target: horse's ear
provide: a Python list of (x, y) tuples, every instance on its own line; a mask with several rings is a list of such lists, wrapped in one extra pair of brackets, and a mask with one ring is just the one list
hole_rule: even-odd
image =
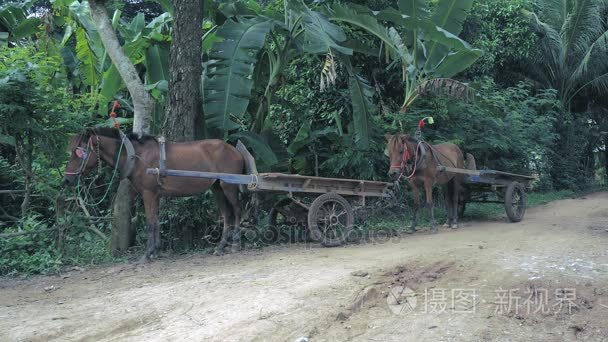
[(385, 137), (388, 141), (392, 140), (394, 136), (395, 135), (387, 134), (386, 133)]

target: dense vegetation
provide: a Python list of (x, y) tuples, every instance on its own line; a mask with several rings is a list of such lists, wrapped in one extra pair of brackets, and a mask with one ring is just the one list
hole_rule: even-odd
[[(433, 142), (452, 141), (477, 158), (478, 166), (539, 175), (535, 191), (582, 191), (604, 184), (608, 171), (608, 58), (608, 2), (571, 0), (401, 0), (397, 1), (204, 0), (199, 36), (202, 41), (202, 110), (195, 114), (197, 136), (222, 138), (231, 141), (242, 140), (255, 154), (261, 170), (350, 178), (384, 180), (387, 169), (384, 133), (412, 132), (422, 117), (433, 116), (436, 124), (425, 127), (424, 138)], [(111, 171), (103, 168), (84, 179), (75, 191), (63, 189), (61, 183), (67, 138), (84, 127), (113, 124), (107, 117), (112, 101), (119, 101), (118, 119), (124, 130), (132, 129), (134, 101), (103, 45), (87, 1), (54, 0), (50, 1), (14, 1), (0, 5), (0, 191), (0, 274), (50, 272), (66, 265), (106, 262), (114, 259), (109, 243), (117, 182), (111, 182)], [(166, 109), (170, 94), (169, 49), (173, 35), (174, 11), (170, 1), (107, 1), (105, 5), (119, 40), (154, 102), (151, 119), (151, 133), (172, 135), (175, 111)], [(192, 198), (166, 201), (161, 209), (164, 247), (172, 251), (208, 247), (219, 230), (217, 214), (209, 193)], [(133, 217), (138, 229), (143, 229), (141, 207)], [(262, 198), (261, 209), (267, 209), (277, 198)], [(145, 235), (139, 232), (134, 249), (139, 248)], [(255, 220), (245, 217), (245, 226)], [(262, 212), (258, 225), (266, 221)]]

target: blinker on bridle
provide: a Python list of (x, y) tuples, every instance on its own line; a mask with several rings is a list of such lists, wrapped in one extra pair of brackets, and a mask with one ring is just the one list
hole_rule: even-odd
[(92, 137), (89, 137), (86, 148), (78, 146), (74, 151), (75, 155), (81, 160), (78, 170), (76, 172), (72, 172), (66, 171), (63, 173), (66, 175), (73, 175), (80, 176), (83, 172), (86, 165), (87, 164), (90, 157), (93, 143), (92, 142)]

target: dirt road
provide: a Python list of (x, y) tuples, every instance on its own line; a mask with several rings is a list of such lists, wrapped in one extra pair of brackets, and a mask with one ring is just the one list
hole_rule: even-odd
[(306, 337), (309, 341), (495, 341), (519, 341), (608, 340), (608, 192), (577, 199), (559, 201), (529, 210), (523, 223), (512, 224), (499, 220), (495, 222), (468, 222), (458, 231), (443, 230), (437, 235), (421, 234), (334, 249), (308, 248), (304, 245), (292, 245), (217, 257), (202, 255), (159, 261), (145, 267), (127, 264), (25, 280), (0, 280), (0, 341), (94, 340), (179, 341), (206, 340), (229, 341), (266, 340), (291, 341)]

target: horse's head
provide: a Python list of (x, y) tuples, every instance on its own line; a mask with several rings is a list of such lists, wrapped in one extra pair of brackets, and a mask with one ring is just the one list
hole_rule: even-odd
[(412, 165), (415, 158), (417, 144), (415, 140), (406, 134), (402, 134), (398, 135), (386, 135), (388, 146), (388, 154), (390, 162), (390, 167), (387, 175), (394, 180), (398, 180), (402, 176), (411, 173), (413, 165)]
[(87, 173), (89, 169), (97, 165), (98, 160), (97, 151), (94, 146), (98, 146), (98, 141), (96, 141), (94, 133), (89, 130), (87, 130), (82, 133), (72, 137), (68, 146), (68, 152), (70, 156), (65, 169), (64, 176), (64, 185), (74, 185), (80, 176)]

